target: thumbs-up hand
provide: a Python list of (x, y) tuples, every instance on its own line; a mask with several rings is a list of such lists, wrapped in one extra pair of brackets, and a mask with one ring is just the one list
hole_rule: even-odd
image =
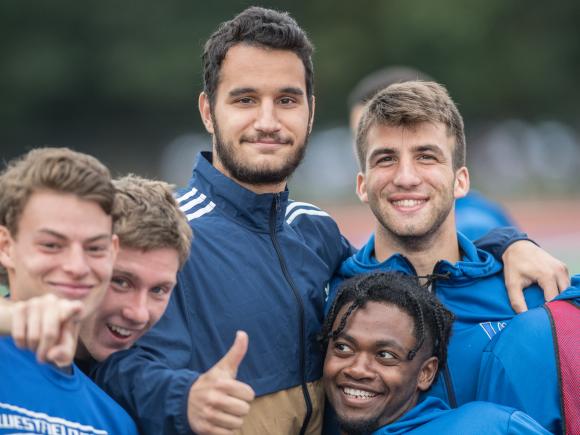
[(237, 331), (234, 343), (226, 354), (209, 370), (198, 378), (191, 388), (188, 397), (188, 420), (192, 430), (201, 435), (209, 434), (213, 435), (230, 434), (235, 430), (241, 428), (244, 416), (248, 414), (250, 407), (250, 402), (254, 399), (255, 393), (249, 385), (236, 380), (238, 368), (247, 351), (248, 345), (248, 335), (242, 331)]

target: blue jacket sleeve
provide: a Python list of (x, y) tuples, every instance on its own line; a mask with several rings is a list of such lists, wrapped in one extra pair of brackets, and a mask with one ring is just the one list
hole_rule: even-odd
[(197, 379), (200, 373), (190, 370), (191, 339), (184, 299), (185, 295), (176, 286), (164, 316), (134, 347), (125, 351), (117, 352), (92, 370), (92, 376), (96, 383), (129, 412), (137, 423), (140, 433), (148, 435), (171, 434), (191, 434), (187, 418), (187, 401), (190, 387)]
[(492, 254), (498, 261), (502, 261), (502, 257), (507, 248), (513, 243), (517, 241), (524, 240), (533, 241), (529, 239), (527, 234), (514, 227), (500, 227), (492, 230), (486, 235), (473, 242), (477, 247)]
[(510, 416), (509, 420), (508, 429), (506, 433), (508, 435), (523, 435), (530, 434), (548, 435), (552, 434), (533, 419), (526, 414), (520, 411), (514, 411)]

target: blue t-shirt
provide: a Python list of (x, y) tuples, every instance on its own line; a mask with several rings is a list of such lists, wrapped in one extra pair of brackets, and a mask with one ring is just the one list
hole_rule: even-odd
[(138, 434), (135, 424), (125, 411), (99, 388), (73, 364), (71, 373), (60, 370), (49, 364), (42, 364), (37, 362), (33, 353), (29, 351), (18, 349), (11, 338), (0, 338), (0, 434), (22, 434), (105, 435), (129, 435)]

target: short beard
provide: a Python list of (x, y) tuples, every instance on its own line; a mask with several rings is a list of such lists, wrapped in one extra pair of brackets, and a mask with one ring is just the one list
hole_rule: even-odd
[(295, 146), (300, 145), (295, 151), (284, 163), (280, 168), (254, 167), (249, 166), (238, 160), (232, 143), (225, 143), (222, 139), (216, 120), (212, 113), (212, 117), (214, 128), (214, 137), (216, 154), (223, 166), (234, 179), (250, 185), (259, 185), (278, 184), (284, 182), (291, 176), (302, 161), (305, 155), (309, 133), (307, 134), (303, 144), (291, 144), (288, 146)]
[(379, 428), (380, 426), (379, 422), (380, 416), (378, 416), (373, 418), (365, 420), (359, 420), (347, 421), (343, 420), (338, 417), (340, 429), (347, 435), (366, 435), (370, 434)]
[(446, 220), (453, 209), (453, 204), (455, 200), (452, 196), (449, 200), (449, 207), (447, 207), (437, 214), (431, 226), (422, 233), (414, 234), (401, 234), (401, 232), (393, 230), (386, 220), (381, 215), (380, 209), (376, 210), (372, 206), (371, 209), (377, 220), (390, 236), (393, 241), (397, 244), (397, 248), (403, 248), (408, 251), (413, 252), (418, 252), (430, 247), (437, 235), (441, 227)]

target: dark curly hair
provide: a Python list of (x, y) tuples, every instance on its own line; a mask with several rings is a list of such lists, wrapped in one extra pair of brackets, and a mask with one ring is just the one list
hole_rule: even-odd
[[(349, 318), (355, 310), (365, 306), (367, 302), (378, 302), (393, 305), (405, 312), (414, 320), (414, 336), (416, 340), (415, 346), (407, 355), (408, 360), (412, 360), (427, 340), (433, 346), (429, 354), (438, 358), (439, 363), (438, 371), (445, 366), (447, 358), (447, 349), (454, 317), (429, 290), (420, 284), (417, 277), (404, 275), (399, 273), (390, 272), (358, 275), (342, 283), (323, 326), (319, 339), (325, 353), (330, 339), (337, 337), (345, 328)], [(348, 305), (347, 310), (342, 316), (336, 329), (332, 329), (340, 310)]]

